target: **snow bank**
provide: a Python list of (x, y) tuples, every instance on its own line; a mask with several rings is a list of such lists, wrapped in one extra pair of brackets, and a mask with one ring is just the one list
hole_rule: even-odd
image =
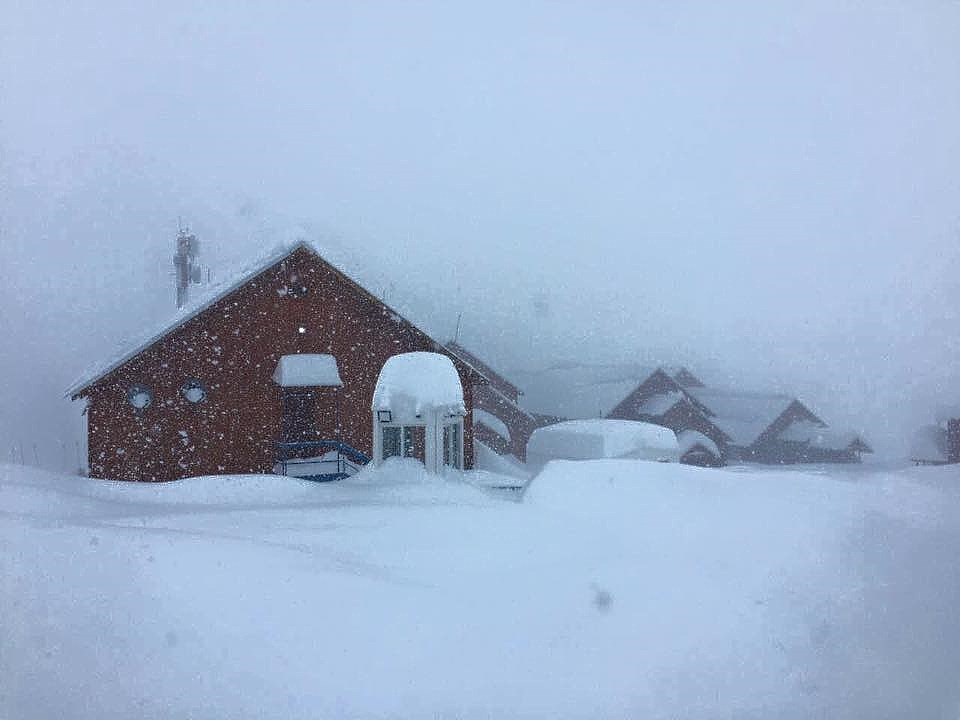
[(710, 452), (717, 458), (721, 458), (721, 453), (716, 443), (704, 434), (694, 430), (684, 430), (676, 435), (678, 441), (679, 451), (681, 457), (687, 453), (698, 444)]
[(536, 429), (531, 436), (527, 448), (528, 464), (534, 468), (540, 468), (552, 459), (585, 460), (606, 458), (629, 457), (640, 459), (675, 461), (679, 458), (677, 439), (672, 430), (648, 423), (626, 420), (597, 419), (568, 421)]
[(507, 502), (432, 476), (410, 460), (392, 460), (342, 483), (306, 483), (284, 478), (247, 476), (155, 485), (93, 481), (0, 465), (0, 625), (0, 717), (59, 718), (317, 718), (427, 717), (488, 718), (814, 718), (950, 717), (960, 701), (955, 669), (960, 665), (960, 569), (960, 499), (954, 467), (881, 472), (849, 467), (799, 471), (740, 468), (736, 472), (626, 460), (553, 463), (531, 484), (523, 503)]
[(436, 353), (422, 352), (413, 352), (396, 355), (388, 358), (381, 371), (374, 392), (372, 407), (374, 411), (389, 410), (402, 417), (419, 415), (426, 410), (438, 411), (444, 414), (466, 414), (462, 385), (455, 367), (448, 356)]
[(501, 455), (481, 442), (474, 442), (474, 450), (475, 468), (482, 471), (504, 475), (526, 481), (530, 476), (530, 472), (525, 464), (512, 455)]
[(294, 354), (282, 356), (279, 360), (273, 375), (274, 382), (282, 387), (307, 387), (311, 386), (328, 387), (341, 387), (342, 383), (335, 358), (331, 355), (325, 354)]
[(509, 441), (510, 437), (509, 429), (505, 423), (493, 414), (483, 410), (475, 408), (473, 411), (473, 421), (482, 423), (491, 429), (503, 438)]

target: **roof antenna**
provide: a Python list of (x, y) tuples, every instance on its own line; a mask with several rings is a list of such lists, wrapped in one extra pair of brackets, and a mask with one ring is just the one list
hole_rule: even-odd
[(178, 309), (183, 307), (189, 300), (189, 284), (200, 284), (203, 278), (202, 270), (198, 261), (199, 249), (199, 242), (195, 235), (189, 233), (189, 229), (183, 226), (182, 219), (178, 217), (178, 233), (176, 243), (176, 252), (173, 257), (173, 261), (176, 280), (176, 301)]
[(458, 313), (457, 319), (456, 328), (453, 341), (456, 345), (458, 343), (460, 331), (461, 327), (462, 311)]

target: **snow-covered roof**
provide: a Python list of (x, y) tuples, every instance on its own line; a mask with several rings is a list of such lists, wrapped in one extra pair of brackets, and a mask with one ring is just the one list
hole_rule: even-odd
[(677, 434), (677, 440), (681, 457), (696, 446), (701, 446), (713, 454), (717, 459), (722, 457), (720, 450), (714, 441), (705, 435), (696, 430), (684, 430)]
[[(256, 276), (267, 270), (302, 247), (321, 258), (340, 272), (333, 263), (326, 259), (312, 241), (298, 240), (291, 243), (279, 245), (241, 267), (220, 283), (209, 286), (191, 298), (190, 302), (161, 324), (124, 342), (116, 351), (90, 365), (66, 391), (66, 397), (75, 397), (104, 376), (121, 366), (173, 331), (181, 327), (217, 302), (231, 294)], [(397, 317), (402, 317), (391, 308), (391, 312)]]
[(782, 440), (793, 442), (809, 443), (813, 447), (835, 450), (847, 450), (859, 442), (865, 446), (859, 434), (855, 430), (833, 428), (816, 424), (810, 421), (805, 420), (792, 423), (776, 437)]
[(946, 431), (942, 428), (935, 425), (921, 427), (914, 436), (911, 444), (910, 459), (915, 461), (935, 463), (944, 463), (948, 461), (948, 439)]
[[(519, 371), (512, 374), (525, 392), (520, 400), (523, 408), (531, 412), (573, 419), (599, 418), (608, 414), (635, 389), (662, 366), (634, 364), (595, 364), (570, 362), (557, 364), (545, 369), (536, 371)], [(668, 374), (679, 372), (682, 368), (664, 369)]]
[(936, 421), (938, 424), (945, 423), (953, 419), (960, 419), (960, 405), (943, 405), (937, 408), (936, 417)]
[(452, 360), (446, 355), (428, 352), (410, 352), (396, 355), (388, 358), (379, 375), (374, 392), (372, 406), (374, 411), (389, 410), (399, 417), (413, 417), (429, 410), (449, 414), (466, 414), (462, 384)]
[(328, 354), (294, 354), (282, 356), (279, 360), (273, 375), (274, 382), (282, 387), (307, 387), (311, 386), (334, 387), (341, 387), (342, 383), (335, 358)]
[(679, 457), (677, 439), (672, 430), (658, 425), (631, 420), (592, 419), (567, 421), (536, 429), (529, 439), (527, 447), (528, 457), (536, 464), (552, 459), (635, 458), (657, 460), (675, 460)]
[(637, 405), (636, 410), (639, 414), (655, 417), (659, 417), (663, 415), (684, 399), (684, 395), (680, 392), (672, 392), (656, 394), (647, 398)]
[(732, 391), (701, 387), (689, 387), (685, 390), (698, 402), (710, 410), (713, 415), (708, 419), (732, 440), (735, 445), (746, 447), (752, 445), (775, 420), (794, 402), (794, 398), (788, 395)]

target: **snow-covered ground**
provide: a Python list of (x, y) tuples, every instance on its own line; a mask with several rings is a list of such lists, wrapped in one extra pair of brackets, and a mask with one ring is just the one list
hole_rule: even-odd
[(270, 476), (198, 478), (165, 485), (110, 483), (0, 465), (0, 718), (330, 718), (371, 717), (488, 718), (957, 718), (960, 713), (960, 473), (954, 468), (902, 469), (713, 470), (630, 460), (552, 463), (531, 483), (522, 502), (512, 502), (459, 482), (430, 480), (408, 461), (396, 461), (339, 483), (320, 484)]

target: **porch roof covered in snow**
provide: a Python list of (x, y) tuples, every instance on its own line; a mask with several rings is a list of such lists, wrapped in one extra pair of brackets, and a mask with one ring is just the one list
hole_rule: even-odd
[(342, 383), (335, 358), (328, 354), (293, 354), (282, 356), (279, 360), (273, 375), (274, 382), (281, 387), (341, 387)]
[(450, 415), (466, 415), (462, 383), (452, 360), (446, 355), (428, 352), (413, 352), (395, 355), (387, 359), (379, 375), (373, 396), (372, 411), (390, 411), (400, 419), (416, 418), (428, 410)]

